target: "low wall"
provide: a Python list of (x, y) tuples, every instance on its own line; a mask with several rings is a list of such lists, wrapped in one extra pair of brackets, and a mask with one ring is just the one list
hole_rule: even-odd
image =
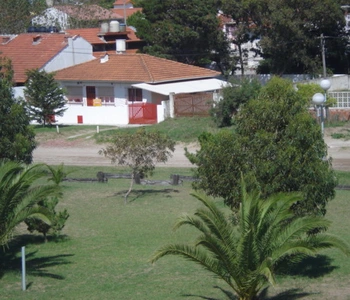
[(78, 106), (69, 106), (67, 110), (62, 117), (56, 117), (56, 122), (69, 125), (81, 124), (90, 125), (125, 125), (129, 123), (129, 111), (127, 105), (115, 106), (102, 106), (98, 107), (86, 106)]

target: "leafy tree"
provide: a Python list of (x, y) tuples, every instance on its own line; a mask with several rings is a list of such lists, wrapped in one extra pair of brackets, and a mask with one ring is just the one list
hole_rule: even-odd
[(209, 195), (216, 197), (223, 197), (226, 204), (233, 206), (238, 207), (241, 198), (240, 193), (239, 184), (241, 171), (245, 169), (244, 163), (245, 161), (245, 155), (241, 149), (240, 145), (237, 141), (237, 136), (232, 130), (224, 129), (215, 134), (207, 132), (201, 134), (198, 138), (200, 149), (195, 153), (189, 153), (185, 147), (185, 154), (192, 164), (198, 166), (194, 170), (195, 176), (201, 180), (193, 182), (194, 189), (199, 190), (203, 190)]
[(146, 42), (147, 46), (143, 48), (143, 52), (153, 55), (167, 58), (190, 64), (199, 65), (203, 65), (215, 61), (219, 67), (223, 67), (222, 62), (226, 64), (229, 60), (229, 54), (227, 44), (223, 34), (219, 28), (219, 21), (217, 17), (218, 6), (219, 2), (212, 0), (194, 0), (190, 1), (184, 0), (148, 0), (139, 3), (143, 10), (134, 14), (128, 18), (128, 24), (137, 28), (137, 36)]
[(237, 82), (232, 82), (232, 86), (228, 86), (223, 89), (223, 99), (219, 101), (211, 111), (211, 114), (214, 120), (218, 127), (222, 127), (231, 126), (232, 124), (233, 117), (237, 112), (240, 106), (245, 103), (250, 99), (256, 97), (261, 87), (260, 83), (256, 80), (250, 80), (246, 78), (242, 80)]
[(24, 95), (25, 95), (27, 101), (29, 114), (32, 120), (34, 120), (43, 125), (50, 124), (55, 121), (53, 120), (54, 116), (62, 116), (67, 108), (65, 107), (66, 101), (64, 97), (64, 91), (54, 79), (54, 74), (43, 71), (39, 71), (38, 69), (28, 70), (26, 74), (28, 78), (25, 85)]
[[(332, 38), (326, 42), (327, 50), (327, 64), (335, 70), (340, 70), (347, 66), (347, 61), (345, 50), (347, 39), (343, 40), (344, 16), (341, 10), (339, 0), (306, 1), (300, 0), (293, 1), (283, 0), (273, 0), (266, 2), (254, 0), (224, 0), (225, 6), (241, 23), (247, 20), (250, 20), (249, 29), (256, 35), (261, 36), (260, 45), (262, 50), (261, 54), (264, 59), (264, 64), (265, 70), (260, 69), (261, 72), (277, 74), (290, 73), (321, 73), (321, 62), (320, 39), (321, 33)], [(327, 12), (327, 17), (323, 17), (325, 12)]]
[(25, 32), (29, 25), (30, 26), (33, 15), (39, 14), (46, 8), (46, 4), (45, 0), (0, 0), (0, 34), (17, 34)]
[[(65, 225), (65, 223), (69, 216), (67, 209), (65, 209), (59, 212), (56, 212), (56, 207), (62, 194), (60, 194), (55, 196), (46, 198), (38, 202), (38, 205), (45, 208), (49, 211), (51, 216), (51, 220), (50, 224), (46, 223), (39, 219), (27, 218), (25, 221), (28, 230), (31, 232), (37, 231), (43, 234), (45, 242), (47, 242), (47, 235), (50, 234), (55, 235), (53, 236), (58, 237)], [(47, 166), (51, 174), (48, 181), (52, 181), (57, 187), (67, 175), (63, 168), (63, 164), (62, 164), (56, 168), (55, 167)]]
[(0, 60), (0, 117), (0, 159), (7, 159), (20, 161), (28, 164), (32, 162), (32, 152), (36, 146), (35, 139), (35, 135), (33, 129), (29, 126), (30, 120), (26, 113), (23, 103), (15, 99), (12, 91), (13, 83), (13, 73), (11, 61), (5, 57), (1, 57)]
[[(155, 252), (150, 261), (154, 262), (165, 255), (178, 255), (198, 264), (227, 283), (236, 295), (243, 300), (256, 299), (260, 291), (270, 284), (275, 284), (275, 273), (276, 267), (281, 260), (295, 261), (298, 256), (314, 256), (320, 250), (335, 247), (349, 256), (350, 248), (345, 242), (334, 236), (323, 233), (309, 236), (308, 232), (316, 228), (327, 228), (331, 223), (323, 217), (307, 216), (300, 218), (295, 217), (290, 207), (299, 199), (294, 195), (282, 194), (274, 195), (263, 201), (258, 192), (247, 193), (243, 186), (242, 191), (242, 202), (237, 216), (235, 211), (231, 211), (231, 217), (226, 216), (207, 196), (198, 193), (193, 195), (206, 207), (197, 209), (193, 217), (187, 214), (180, 217), (174, 227), (176, 229), (184, 225), (188, 225), (198, 230), (200, 234), (193, 244), (173, 244), (165, 245)], [(238, 218), (237, 225), (231, 219)]]
[[(191, 161), (198, 166), (197, 172), (201, 179), (194, 187), (203, 189), (210, 195), (223, 197), (226, 203), (232, 206), (237, 206), (240, 202), (238, 169), (244, 172), (251, 180), (255, 179), (264, 197), (280, 192), (300, 191), (304, 198), (294, 207), (296, 214), (325, 214), (327, 202), (334, 197), (337, 182), (335, 174), (331, 167), (331, 161), (327, 159), (327, 146), (324, 141), (319, 127), (308, 111), (308, 101), (299, 96), (293, 87), (291, 82), (278, 78), (272, 78), (266, 86), (262, 88), (257, 98), (250, 100), (244, 105), (235, 118), (237, 132), (225, 135), (225, 139), (221, 139), (221, 135), (209, 135), (209, 138), (204, 135), (200, 137), (201, 149), (195, 154), (187, 154)], [(216, 185), (220, 185), (221, 189), (217, 189)], [(225, 144), (230, 145), (228, 150)]]
[[(239, 67), (241, 71), (241, 75), (244, 75), (244, 67), (246, 63), (246, 59), (248, 55), (248, 49), (244, 49), (243, 46), (246, 43), (251, 42), (257, 38), (258, 38), (257, 34), (254, 34), (256, 30), (255, 29), (249, 14), (247, 11), (248, 7), (246, 2), (240, 1), (222, 0), (222, 9), (225, 15), (229, 16), (234, 20), (235, 24), (234, 39), (230, 40), (230, 42), (236, 45), (238, 49), (238, 56), (237, 58)], [(256, 51), (259, 49), (253, 49)]]
[(56, 196), (59, 192), (59, 187), (56, 185), (40, 185), (36, 182), (47, 175), (46, 174), (40, 165), (24, 166), (17, 162), (3, 161), (0, 164), (0, 244), (5, 245), (8, 243), (16, 226), (28, 218), (32, 218), (39, 219), (46, 223), (50, 224), (51, 218), (51, 213), (45, 208), (38, 205), (39, 201), (47, 197)]
[(111, 162), (129, 167), (132, 171), (132, 175), (130, 187), (125, 196), (125, 203), (127, 202), (127, 198), (130, 193), (131, 192), (134, 180), (137, 180), (141, 177), (146, 176), (151, 174), (155, 168), (155, 164), (159, 162), (166, 162), (174, 150), (175, 142), (165, 135), (157, 131), (147, 131), (143, 128), (137, 130), (133, 135), (126, 132), (118, 132), (112, 139), (112, 143), (105, 148), (100, 150), (99, 153), (111, 159)]

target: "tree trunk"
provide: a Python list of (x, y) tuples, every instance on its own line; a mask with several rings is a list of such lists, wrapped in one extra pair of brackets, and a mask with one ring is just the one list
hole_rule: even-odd
[(133, 186), (134, 180), (134, 174), (132, 174), (132, 176), (129, 189), (125, 195), (124, 198), (124, 204), (128, 203), (127, 202), (127, 198), (131, 191)]
[(241, 44), (238, 45), (239, 53), (239, 59), (241, 66), (241, 75), (244, 76), (244, 67), (243, 62), (244, 64), (243, 58), (243, 54)]

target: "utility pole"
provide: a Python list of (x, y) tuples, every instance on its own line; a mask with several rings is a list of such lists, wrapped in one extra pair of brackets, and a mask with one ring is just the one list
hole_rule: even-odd
[(321, 47), (322, 57), (323, 73), (323, 78), (326, 78), (327, 76), (326, 70), (326, 66), (325, 49), (325, 38), (323, 34), (323, 32), (320, 37)]

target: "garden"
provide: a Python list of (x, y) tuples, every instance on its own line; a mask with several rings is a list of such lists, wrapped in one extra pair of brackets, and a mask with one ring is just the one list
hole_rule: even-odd
[[(123, 196), (129, 185), (129, 179), (110, 179), (108, 183), (62, 182), (64, 197), (59, 204), (60, 209), (67, 208), (70, 215), (59, 239), (44, 243), (42, 235), (33, 235), (27, 232), (25, 224), (18, 229), (15, 238), (7, 249), (1, 253), (1, 278), (0, 282), (2, 299), (175, 299), (227, 299), (231, 292), (225, 284), (201, 268), (178, 257), (166, 257), (153, 264), (149, 260), (155, 250), (167, 243), (192, 241), (196, 235), (194, 231), (183, 228), (174, 232), (172, 228), (177, 218), (184, 212), (191, 213), (200, 205), (190, 194), (192, 190), (190, 181), (178, 186), (135, 186), (125, 206)], [(316, 257), (307, 259), (285, 274), (277, 275), (277, 286), (269, 288), (269, 295), (267, 299), (299, 299), (345, 299), (349, 293), (350, 260), (337, 250), (326, 250)], [(332, 221), (329, 232), (340, 236), (350, 244), (350, 221), (349, 191), (337, 190), (336, 198), (329, 203), (326, 216)], [(101, 168), (87, 167), (66, 167), (73, 177), (94, 177)], [(171, 174), (191, 175), (190, 169), (158, 168), (152, 178), (157, 179), (169, 178)], [(27, 291), (21, 291), (21, 271), (20, 248), (26, 245)], [(340, 183), (350, 185), (350, 174), (345, 172), (338, 173)], [(225, 210), (224, 201), (217, 199), (217, 204)], [(116, 172), (115, 168), (103, 168), (103, 172)], [(126, 170), (120, 169), (121, 174)]]

